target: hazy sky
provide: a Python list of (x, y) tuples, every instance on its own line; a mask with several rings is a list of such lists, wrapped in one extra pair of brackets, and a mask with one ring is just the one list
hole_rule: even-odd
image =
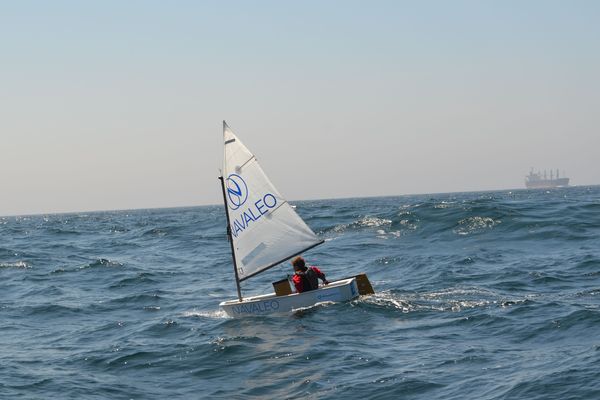
[(0, 215), (73, 211), (219, 204), (222, 200), (217, 178), (222, 159), (222, 119), (226, 120), (234, 131), (257, 156), (267, 174), (287, 199), (303, 199), (520, 188), (530, 167), (562, 169), (575, 184), (600, 184), (600, 1), (272, 1), (172, 1), (2, 1), (0, 9)]

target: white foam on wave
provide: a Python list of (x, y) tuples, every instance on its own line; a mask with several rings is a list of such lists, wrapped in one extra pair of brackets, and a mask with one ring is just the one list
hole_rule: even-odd
[(325, 301), (323, 302), (319, 302), (309, 306), (296, 308), (292, 309), (292, 312), (300, 312), (312, 309), (319, 307), (325, 307), (330, 305), (335, 304), (335, 302), (329, 301)]
[(357, 223), (360, 226), (374, 227), (378, 227), (386, 225), (391, 225), (392, 221), (388, 219), (373, 217), (365, 217), (360, 219)]
[(341, 233), (345, 231), (350, 228), (356, 228), (354, 227), (363, 228), (374, 228), (391, 225), (393, 220), (369, 216), (365, 216), (349, 224), (341, 224), (334, 227), (333, 230), (334, 232)]
[(387, 291), (379, 292), (369, 296), (359, 298), (358, 302), (363, 302), (367, 304), (372, 304), (377, 306), (388, 307), (394, 308), (406, 313), (414, 311), (414, 307), (408, 302), (398, 296), (393, 295), (391, 292)]
[(186, 311), (181, 314), (182, 317), (187, 318), (194, 318), (198, 317), (219, 319), (226, 318), (231, 318), (221, 309), (209, 311), (199, 311), (194, 309), (190, 311)]
[(27, 263), (23, 261), (17, 261), (19, 262), (9, 263), (0, 263), (0, 268), (14, 268), (25, 269), (30, 268), (30, 265)]
[(391, 231), (387, 232), (382, 229), (380, 229), (376, 231), (377, 235), (376, 237), (380, 239), (385, 239), (394, 238), (398, 238), (402, 235), (402, 231)]
[(454, 233), (460, 235), (468, 235), (472, 233), (476, 233), (488, 229), (492, 229), (496, 225), (500, 224), (502, 222), (499, 220), (495, 220), (489, 217), (473, 216), (458, 221), (459, 227), (453, 230)]
[(438, 209), (444, 209), (452, 207), (458, 202), (454, 201), (443, 201), (439, 203), (438, 203), (433, 206), (433, 208)]
[(456, 312), (467, 309), (493, 307), (507, 307), (525, 301), (517, 299), (509, 300), (503, 299), (495, 293), (489, 291), (473, 288), (450, 288), (450, 289), (424, 293), (408, 293), (404, 295), (395, 294), (388, 291), (382, 291), (370, 296), (360, 298), (358, 302), (389, 308), (393, 308), (401, 311), (405, 313), (412, 312), (423, 311)]
[(477, 296), (481, 295), (490, 296), (494, 294), (493, 292), (487, 290), (476, 288), (456, 288), (452, 288), (442, 289), (442, 290), (425, 293), (424, 292), (421, 296), (426, 299), (441, 299), (456, 296)]

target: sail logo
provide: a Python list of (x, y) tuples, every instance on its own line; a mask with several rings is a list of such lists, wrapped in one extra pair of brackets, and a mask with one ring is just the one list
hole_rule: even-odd
[(278, 204), (277, 198), (272, 193), (266, 193), (263, 197), (256, 200), (255, 202), (244, 209), (237, 211), (236, 215), (231, 220), (231, 234), (236, 238), (252, 224), (258, 222), (262, 217), (275, 209)]
[(280, 305), (278, 300), (273, 299), (269, 301), (258, 302), (247, 304), (242, 304), (238, 306), (235, 306), (232, 308), (235, 314), (258, 314), (267, 312), (271, 312), (279, 310)]
[(248, 197), (248, 188), (245, 182), (242, 177), (236, 174), (230, 174), (227, 180), (227, 194), (229, 201), (229, 206), (232, 210), (236, 210), (243, 205), (246, 201)]

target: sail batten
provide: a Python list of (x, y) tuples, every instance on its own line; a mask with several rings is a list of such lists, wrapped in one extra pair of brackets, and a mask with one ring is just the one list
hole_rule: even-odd
[(233, 255), (236, 261), (238, 280), (242, 281), (322, 243), (322, 242), (281, 195), (265, 174), (256, 158), (231, 130), (224, 121), (224, 150), (223, 173), (225, 198), (229, 219), (231, 238), (234, 248)]

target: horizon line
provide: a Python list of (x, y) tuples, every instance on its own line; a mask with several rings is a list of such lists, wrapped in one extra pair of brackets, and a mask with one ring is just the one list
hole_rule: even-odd
[[(338, 200), (361, 199), (391, 197), (418, 196), (429, 195), (439, 195), (465, 193), (483, 193), (507, 191), (549, 190), (550, 189), (564, 189), (580, 187), (587, 187), (600, 186), (600, 184), (592, 184), (588, 185), (571, 185), (561, 188), (537, 188), (533, 189), (521, 188), (512, 188), (462, 191), (422, 193), (412, 193), (385, 195), (375, 195), (359, 196), (341, 197), (319, 198), (313, 198), (286, 200), (292, 202)], [(178, 209), (202, 207), (206, 207), (223, 206), (222, 202), (212, 204), (191, 205), (175, 206), (161, 206), (153, 207), (104, 209), (100, 210), (83, 210), (33, 213), (17, 214), (0, 215), (0, 218), (25, 217), (31, 217), (55, 215), (75, 214), (80, 213), (94, 213), (117, 212), (170, 209)]]

